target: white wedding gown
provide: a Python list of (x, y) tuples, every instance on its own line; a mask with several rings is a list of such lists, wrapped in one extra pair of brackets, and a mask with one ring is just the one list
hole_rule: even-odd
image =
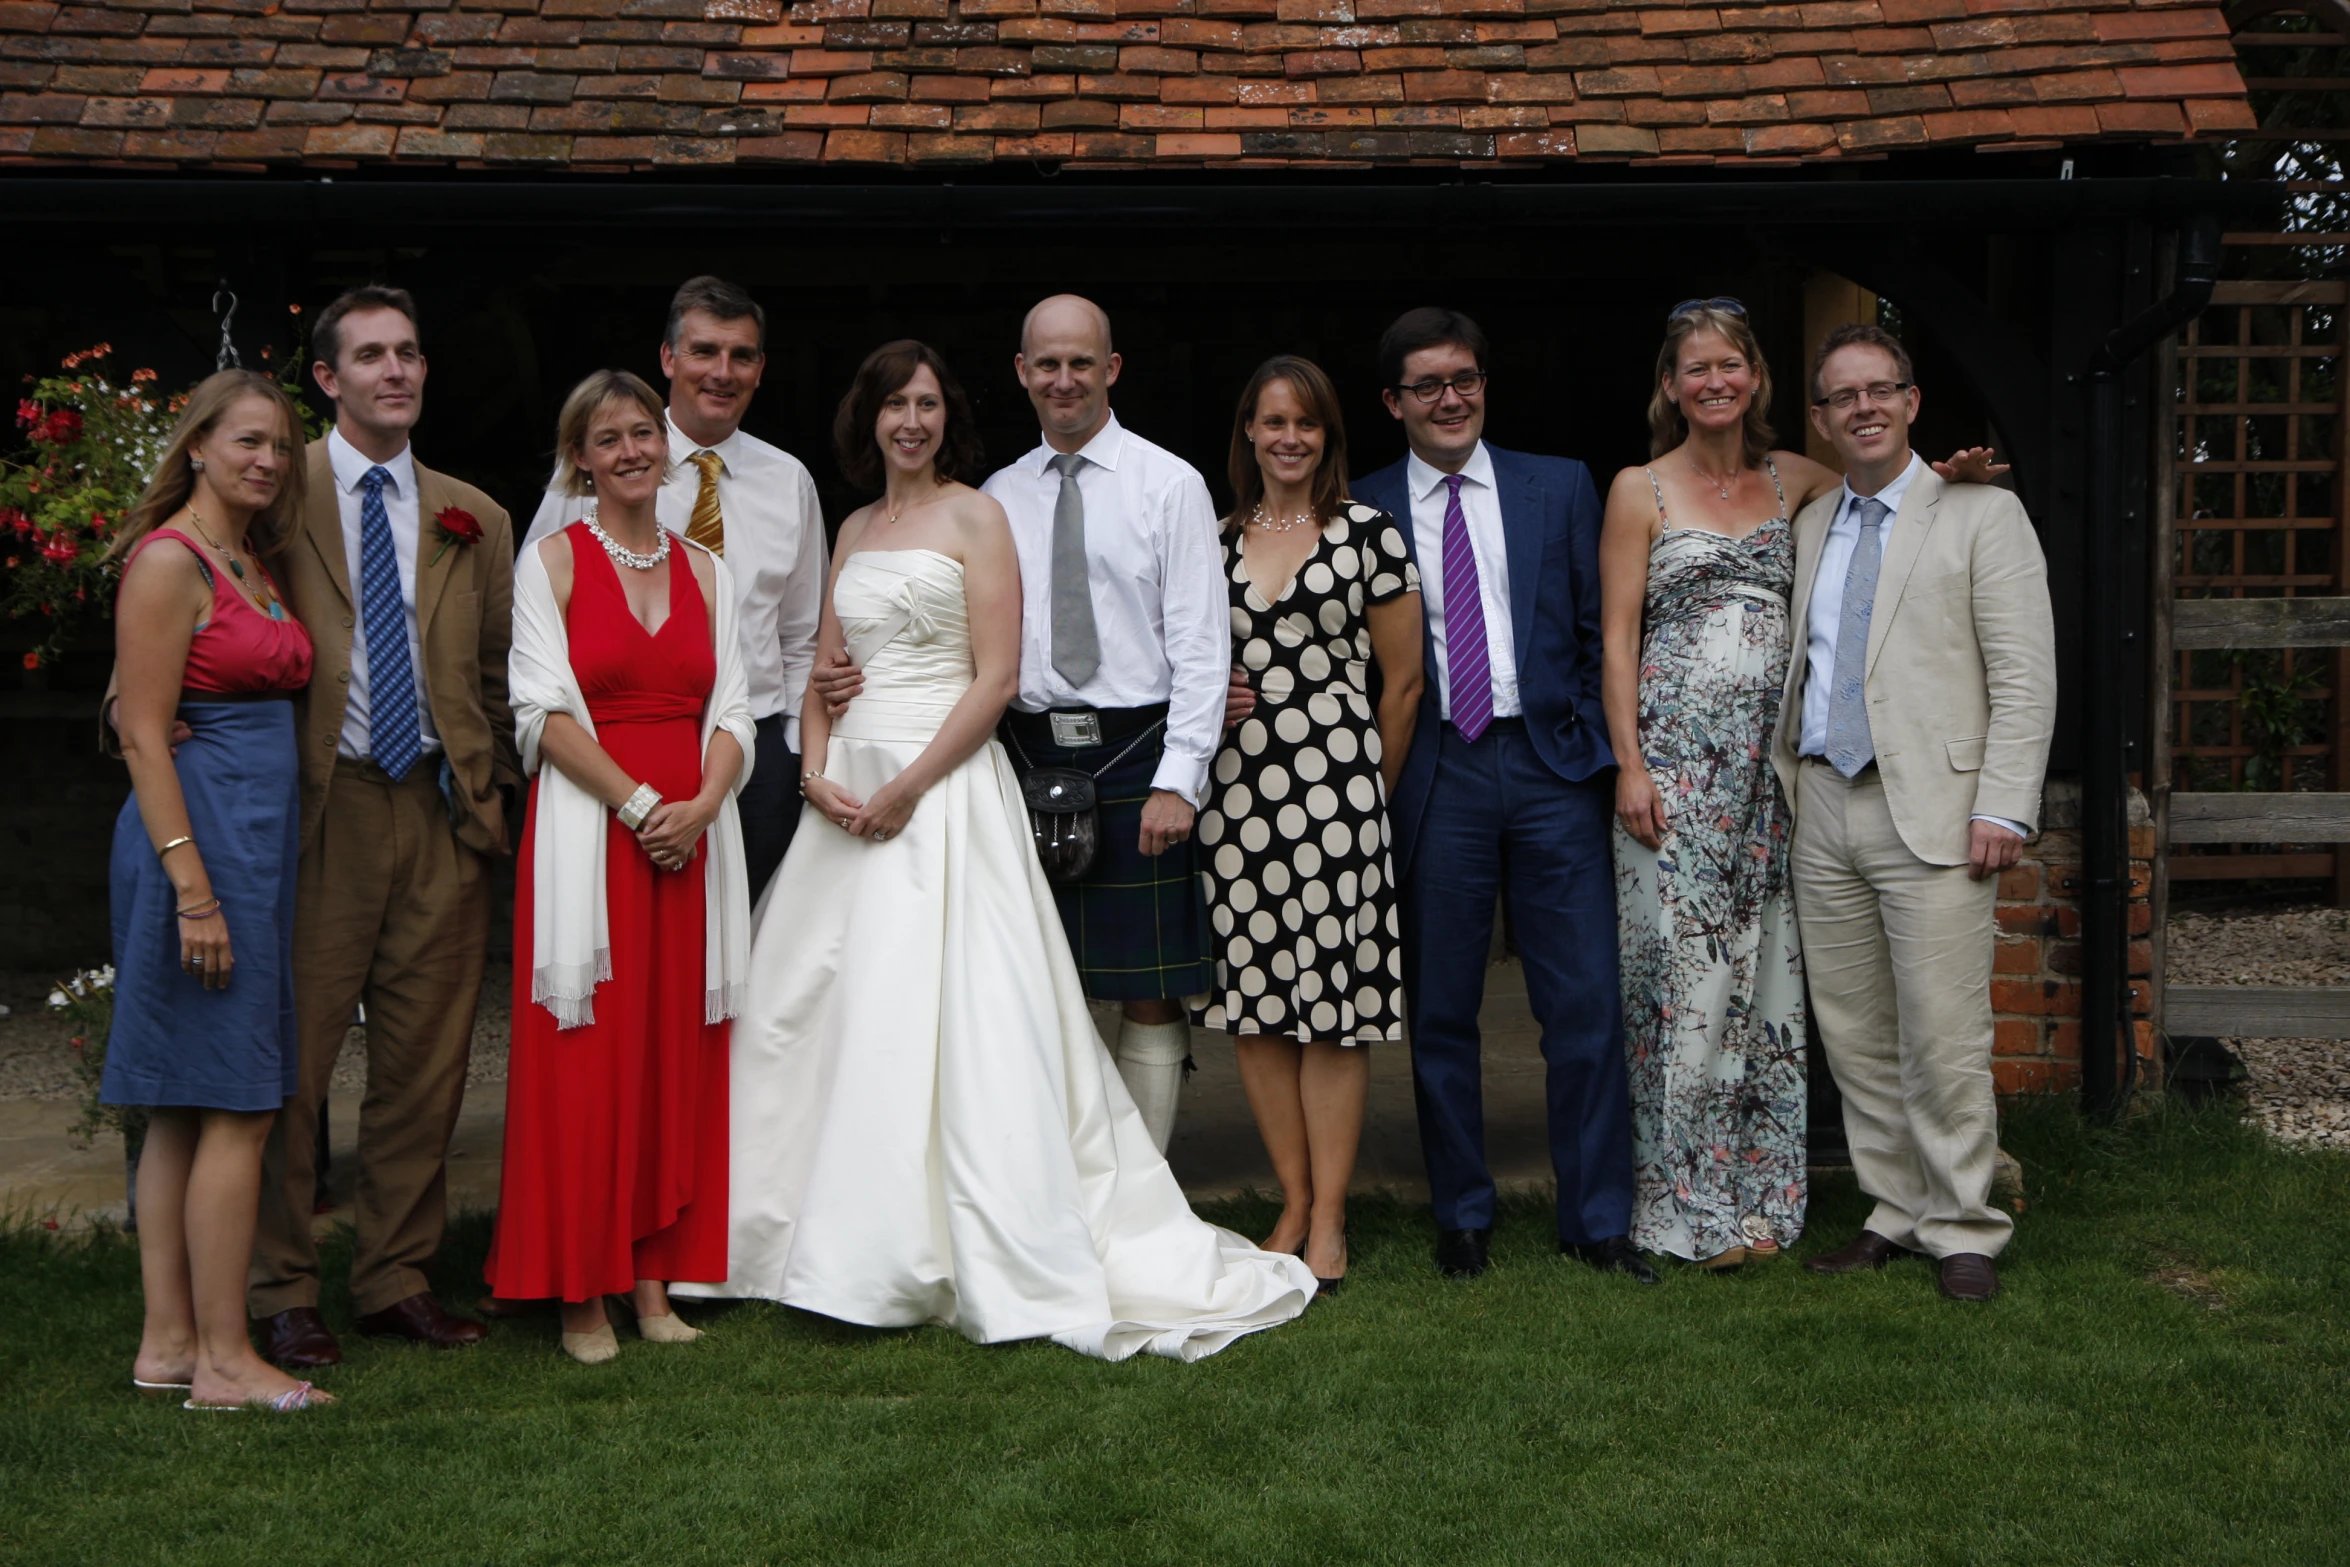
[[(676, 1284), (677, 1295), (768, 1298), (853, 1323), (886, 1328), (943, 1323), (982, 1343), (1043, 1337), (1112, 1361), (1144, 1350), (1191, 1361), (1304, 1312), (1315, 1286), (1302, 1259), (1268, 1253), (1196, 1217), (1150, 1138), (1093, 1026), (1048, 884), (1035, 857), (1015, 773), (992, 738), (925, 795), (900, 836), (861, 841), (809, 808), (758, 913), (746, 1007), (733, 1026), (729, 1277), (723, 1286)], [(833, 727), (824, 775), (865, 799), (916, 759), (974, 677), (960, 563), (933, 551), (857, 552), (839, 570), (834, 604), (865, 687)]]

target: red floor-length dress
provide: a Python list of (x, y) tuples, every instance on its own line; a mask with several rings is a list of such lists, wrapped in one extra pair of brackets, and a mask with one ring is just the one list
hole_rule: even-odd
[[(538, 787), (535, 782), (516, 875), (515, 984), (500, 1209), (486, 1276), (497, 1297), (578, 1300), (630, 1290), (637, 1279), (719, 1282), (727, 1276), (729, 1129), (727, 1024), (705, 1024), (705, 856), (699, 849), (681, 872), (660, 870), (616, 817), (607, 824), (606, 883), (612, 975), (595, 989), (593, 1023), (564, 1031), (531, 997), (533, 863)], [(614, 564), (583, 523), (570, 526), (575, 580), (566, 618), (571, 663), (602, 747), (625, 772), (674, 801), (698, 794), (702, 776), (701, 722), (716, 676), (708, 608), (683, 549), (671, 551), (668, 619), (651, 635), (629, 610)]]

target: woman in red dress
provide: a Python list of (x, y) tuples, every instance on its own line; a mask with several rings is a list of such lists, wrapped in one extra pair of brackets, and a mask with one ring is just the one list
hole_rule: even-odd
[(682, 1343), (698, 1335), (672, 1313), (666, 1281), (723, 1281), (728, 1268), (728, 1022), (740, 989), (749, 910), (734, 794), (747, 774), (752, 725), (732, 620), (733, 592), (720, 559), (661, 527), (654, 504), (669, 462), (661, 401), (641, 379), (607, 370), (575, 388), (561, 413), (557, 485), (570, 495), (593, 489), (582, 519), (527, 552), (518, 567), (512, 685), (524, 762), (536, 775), (518, 866), (515, 946), (532, 960), (517, 967), (499, 1222), (486, 1273), (497, 1297), (560, 1299), (564, 1352), (593, 1365), (618, 1353), (604, 1297), (627, 1294), (645, 1340)]

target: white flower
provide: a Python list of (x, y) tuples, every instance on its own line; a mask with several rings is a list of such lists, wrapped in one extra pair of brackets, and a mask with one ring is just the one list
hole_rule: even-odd
[(71, 998), (61, 989), (52, 989), (47, 998), (47, 1003), (51, 1008), (62, 1009), (68, 1007), (71, 1003)]

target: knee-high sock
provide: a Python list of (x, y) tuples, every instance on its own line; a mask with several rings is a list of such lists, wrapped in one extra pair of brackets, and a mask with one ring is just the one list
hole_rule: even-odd
[(1174, 1127), (1185, 1061), (1190, 1051), (1190, 1029), (1185, 1022), (1145, 1024), (1123, 1019), (1115, 1052), (1119, 1072), (1158, 1150), (1164, 1155)]

